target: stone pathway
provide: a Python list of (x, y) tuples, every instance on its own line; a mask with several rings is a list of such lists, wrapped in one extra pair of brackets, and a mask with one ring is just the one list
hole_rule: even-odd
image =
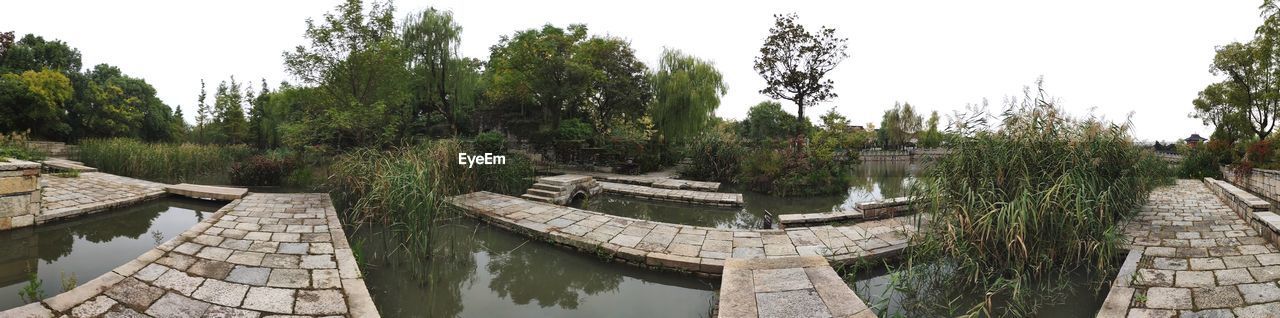
[(230, 201), (242, 198), (248, 193), (248, 189), (244, 188), (212, 186), (182, 183), (180, 184), (166, 186), (165, 190), (170, 193), (193, 198), (197, 198), (226, 201)]
[(184, 233), (110, 272), (69, 291), (35, 303), (0, 313), (2, 317), (205, 317), (268, 317), (325, 316), (378, 317), (328, 194), (251, 194), (243, 199), (234, 201)]
[(728, 259), (725, 263), (719, 296), (718, 317), (725, 318), (791, 317), (851, 317), (872, 318), (877, 317), (823, 258), (815, 256), (769, 259)]
[(51, 174), (43, 174), (40, 179), (43, 186), (42, 213), (37, 218), (37, 223), (43, 223), (51, 220), (75, 216), (87, 213), (131, 204), (159, 197), (165, 195), (165, 184), (124, 177), (98, 172), (81, 172), (78, 177), (61, 177)]
[(596, 182), (603, 187), (605, 192), (642, 198), (678, 202), (724, 206), (743, 206), (743, 198), (742, 194), (670, 189), (665, 189), (638, 185), (608, 182)]
[(664, 173), (641, 175), (628, 175), (598, 172), (555, 169), (549, 170), (566, 174), (584, 175), (590, 176), (601, 181), (647, 186), (658, 188), (669, 189), (704, 191), (714, 192), (719, 190), (721, 183), (717, 182), (711, 182), (675, 179), (670, 176), (674, 173)]
[(835, 264), (844, 264), (855, 260), (896, 254), (905, 247), (909, 235), (916, 232), (915, 216), (905, 216), (842, 226), (799, 227), (782, 230), (731, 230), (647, 221), (543, 203), (487, 192), (477, 192), (453, 197), (451, 202), (470, 214), (490, 223), (536, 238), (615, 258), (629, 263), (712, 276), (720, 275), (726, 258), (777, 258), (793, 256), (823, 256)]
[[(1126, 315), (1132, 317), (1280, 317), (1280, 251), (1263, 238), (1198, 180), (1179, 180), (1175, 186), (1159, 188), (1152, 193), (1149, 202), (1125, 227), (1125, 232), (1132, 240), (1132, 246), (1141, 256), (1131, 274), (1126, 275), (1124, 267), (1118, 279), (1131, 279), (1130, 287), (1113, 287), (1112, 295), (1123, 290), (1129, 297), (1108, 298), (1109, 306), (1128, 306)], [(1121, 316), (1117, 312), (1099, 317)]]

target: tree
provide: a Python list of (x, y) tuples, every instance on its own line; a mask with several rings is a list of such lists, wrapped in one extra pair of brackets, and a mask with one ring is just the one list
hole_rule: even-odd
[(1244, 43), (1234, 42), (1218, 48), (1210, 72), (1224, 77), (1223, 81), (1211, 84), (1201, 91), (1193, 103), (1195, 110), (1192, 116), (1216, 125), (1230, 125), (1224, 135), (1237, 135), (1228, 131), (1234, 129), (1245, 129), (1260, 140), (1266, 139), (1275, 129), (1280, 109), (1280, 79), (1275, 75), (1280, 74), (1280, 9), (1274, 1), (1268, 0), (1261, 6), (1264, 23), (1256, 29), (1254, 40)]
[(225, 81), (221, 82), (215, 91), (214, 104), (213, 126), (219, 143), (235, 144), (246, 142), (249, 132), (243, 106), (246, 99), (244, 95), (240, 84), (232, 77), (229, 83)]
[[(787, 100), (795, 104), (797, 108), (797, 120), (804, 120), (804, 109), (837, 96), (833, 89), (834, 82), (825, 76), (847, 57), (847, 39), (836, 37), (834, 28), (820, 27), (817, 33), (812, 33), (797, 23), (797, 14), (775, 15), (775, 24), (760, 51), (760, 55), (755, 60), (754, 69), (765, 79), (766, 87), (759, 92), (773, 98)], [(804, 134), (803, 130), (798, 130), (796, 134)], [(798, 125), (796, 129), (800, 129), (804, 125)]]
[(927, 122), (927, 129), (920, 135), (919, 142), (920, 147), (931, 148), (939, 147), (942, 143), (943, 136), (939, 129), (940, 119), (939, 115), (937, 111), (933, 111), (930, 116)]
[[(590, 68), (571, 59), (579, 42), (586, 40), (587, 27), (575, 24), (563, 29), (550, 25), (518, 32), (513, 36), (504, 36), (491, 49), (491, 54), (485, 76), (489, 85), (486, 96), (495, 108), (500, 110), (508, 124), (536, 126), (538, 132), (557, 131), (560, 121), (565, 113), (577, 113), (589, 88)], [(527, 134), (533, 132), (525, 129), (511, 129), (517, 134)]]
[(213, 112), (209, 104), (206, 103), (207, 94), (205, 81), (201, 78), (200, 85), (200, 92), (198, 96), (198, 101), (196, 119), (196, 127), (194, 128), (196, 132), (196, 138), (198, 142), (208, 142), (206, 135), (207, 126), (210, 122)]
[(664, 49), (652, 81), (655, 99), (648, 112), (654, 127), (662, 137), (670, 141), (683, 141), (695, 136), (697, 132), (708, 126), (714, 117), (714, 113), (720, 104), (720, 98), (728, 91), (720, 72), (711, 63), (672, 49)]
[(316, 87), (323, 97), (315, 100), (319, 107), (308, 109), (300, 123), (288, 132), (295, 135), (289, 139), (303, 145), (324, 144), (339, 147), (362, 145), (386, 145), (404, 137), (408, 120), (405, 116), (408, 98), (406, 57), (394, 25), (394, 7), (389, 3), (373, 2), (366, 13), (360, 0), (348, 0), (335, 8), (335, 12), (326, 13), (321, 23), (308, 18), (305, 36), (309, 43), (284, 54), (286, 70), (304, 84)]
[(451, 12), (429, 9), (411, 14), (405, 18), (401, 33), (402, 42), (409, 55), (408, 65), (413, 83), (411, 103), (413, 105), (412, 122), (417, 123), (423, 121), (425, 116), (433, 112), (442, 116), (454, 134), (458, 133), (459, 128), (455, 113), (459, 99), (457, 94), (467, 94), (471, 92), (458, 92), (456, 82), (457, 68), (462, 67), (458, 50), (461, 28), (454, 20)]
[(747, 116), (739, 125), (740, 135), (752, 141), (764, 141), (784, 138), (797, 131), (806, 130), (811, 126), (807, 120), (797, 121), (795, 117), (783, 110), (781, 104), (776, 101), (763, 101), (749, 108)]
[(0, 133), (21, 133), (30, 132), (33, 137), (60, 140), (66, 137), (70, 132), (70, 127), (65, 121), (66, 110), (64, 105), (73, 96), (70, 80), (57, 71), (44, 70), (39, 72), (33, 71), (24, 71), (21, 75), (11, 73), (0, 75), (0, 112), (6, 115), (0, 117)]
[(893, 108), (886, 110), (882, 118), (881, 127), (879, 132), (882, 145), (887, 146), (901, 146), (905, 144), (920, 130), (922, 119), (915, 111), (913, 106), (908, 103), (895, 103)]
[[(24, 71), (40, 71), (45, 69), (56, 70), (65, 74), (79, 72), (82, 66), (81, 61), (81, 53), (76, 49), (59, 40), (47, 41), (42, 37), (31, 34), (27, 34), (21, 39), (5, 48), (0, 56), (0, 73), (8, 72), (17, 73)], [(12, 39), (12, 33), (7, 36)]]
[(646, 109), (653, 97), (653, 89), (646, 65), (635, 57), (634, 52), (629, 43), (619, 38), (607, 37), (594, 37), (578, 45), (574, 58), (579, 63), (586, 66), (589, 71), (588, 87), (584, 115), (590, 119), (597, 133), (607, 133), (614, 122), (633, 123), (643, 117)]

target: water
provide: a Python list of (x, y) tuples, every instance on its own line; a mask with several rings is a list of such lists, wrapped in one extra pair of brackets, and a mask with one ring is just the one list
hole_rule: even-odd
[(625, 264), (608, 262), (594, 255), (526, 238), (464, 217), (438, 229), (437, 235), (452, 237), (451, 246), (436, 246), (437, 254), (431, 259), (397, 247), (402, 238), (383, 229), (365, 228), (356, 231), (352, 243), (360, 246), (367, 285), (383, 315), (390, 317), (706, 317), (713, 305), (717, 281), (677, 273), (653, 271)]
[(190, 199), (164, 198), (106, 212), (102, 212), (65, 221), (16, 230), (0, 231), (0, 253), (0, 310), (17, 307), (24, 304), (18, 293), (28, 284), (29, 273), (34, 270), (42, 283), (42, 290), (45, 297), (61, 294), (63, 277), (71, 278), (73, 274), (78, 283), (87, 282), (139, 256), (155, 246), (176, 236), (220, 208), (223, 204)]
[(891, 162), (865, 162), (857, 167), (855, 176), (847, 192), (835, 195), (807, 197), (779, 197), (744, 190), (739, 187), (729, 186), (730, 191), (741, 192), (744, 196), (744, 207), (727, 208), (624, 197), (610, 195), (596, 196), (577, 206), (588, 210), (621, 216), (663, 222), (722, 228), (759, 228), (766, 211), (775, 215), (786, 214), (840, 211), (853, 209), (857, 203), (901, 196), (905, 196), (911, 179), (919, 170), (919, 165), (903, 161)]

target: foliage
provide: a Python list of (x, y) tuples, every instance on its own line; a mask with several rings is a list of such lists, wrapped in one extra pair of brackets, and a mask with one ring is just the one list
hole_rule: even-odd
[(43, 280), (38, 278), (36, 271), (32, 270), (28, 268), (28, 282), (19, 290), (18, 294), (24, 303), (33, 303), (45, 298), (45, 294), (42, 287), (43, 283)]
[(482, 190), (514, 195), (522, 192), (532, 185), (533, 169), (528, 160), (520, 156), (509, 154), (507, 164), (470, 168), (456, 163), (458, 153), (476, 151), (464, 147), (459, 140), (445, 139), (387, 151), (365, 148), (354, 150), (338, 157), (334, 163), (331, 176), (327, 185), (339, 198), (353, 202), (350, 211), (352, 219), (379, 222), (405, 233), (408, 241), (415, 246), (429, 251), (431, 232), (441, 221), (457, 216), (456, 211), (445, 200), (451, 196)]
[(811, 146), (817, 148), (817, 153), (823, 156), (819, 160), (832, 160), (833, 158), (826, 156), (854, 156), (857, 150), (865, 148), (871, 140), (868, 134), (852, 129), (847, 118), (835, 111), (834, 107), (821, 116), (822, 126), (811, 136)]
[[(150, 140), (172, 140), (181, 136), (186, 127), (180, 116), (156, 97), (154, 88), (141, 79), (129, 77), (113, 66), (100, 64), (82, 72), (81, 53), (62, 41), (50, 40), (29, 33), (19, 41), (10, 43), (6, 39), (0, 58), (0, 113), (14, 115), (0, 118), (0, 133), (29, 132), (33, 138), (48, 140), (72, 141), (90, 137), (132, 137)], [(3, 38), (9, 38), (13, 33), (7, 32)]]
[(646, 108), (654, 97), (651, 77), (645, 64), (637, 59), (628, 41), (614, 37), (594, 37), (579, 44), (572, 59), (585, 66), (588, 71), (588, 84), (585, 103), (581, 112), (593, 125), (596, 132), (607, 132), (616, 124), (636, 124), (645, 114)]
[(587, 123), (575, 118), (566, 120), (559, 125), (557, 138), (560, 140), (573, 140), (573, 141), (590, 139), (594, 134), (592, 127)]
[[(836, 37), (834, 28), (820, 27), (816, 33), (812, 33), (797, 22), (798, 16), (794, 13), (775, 15), (775, 23), (760, 50), (760, 55), (755, 59), (754, 68), (765, 80), (767, 86), (759, 92), (772, 98), (792, 101), (797, 107), (797, 120), (806, 120), (803, 109), (838, 96), (833, 90), (834, 82), (825, 76), (847, 57), (847, 38)], [(797, 126), (795, 132), (800, 135), (805, 133), (803, 126)]]
[(712, 63), (683, 53), (677, 50), (664, 49), (657, 70), (653, 76), (654, 95), (655, 99), (648, 112), (654, 128), (663, 139), (675, 143), (691, 138), (710, 124), (722, 96), (728, 92), (721, 74)]
[(1178, 178), (1201, 179), (1207, 177), (1222, 179), (1221, 167), (1232, 162), (1229, 145), (1224, 141), (1212, 140), (1202, 147), (1193, 148), (1185, 153), (1183, 159), (1178, 168)]
[[(1108, 275), (1123, 241), (1119, 222), (1137, 213), (1154, 187), (1171, 181), (1164, 162), (1132, 142), (1128, 126), (1069, 118), (1040, 88), (1038, 94), (1027, 93), (1025, 100), (1012, 99), (997, 131), (973, 128), (952, 147), (951, 154), (935, 160), (914, 184), (913, 195), (923, 201), (920, 207), (929, 221), (912, 240), (907, 263), (911, 269), (929, 273), (915, 276), (906, 286), (945, 285), (1022, 304), (1058, 297), (1053, 288), (1069, 281), (1068, 274), (1078, 268), (1092, 268)], [(970, 307), (970, 313), (988, 316), (1031, 315), (1035, 304), (994, 307), (987, 303)], [(997, 312), (1014, 308), (1018, 312)]]
[(823, 148), (809, 147), (799, 150), (794, 146), (786, 146), (779, 144), (764, 150), (751, 152), (743, 157), (739, 179), (751, 190), (778, 196), (809, 196), (846, 192), (852, 179), (852, 169), (857, 163), (857, 159), (850, 156), (838, 156)]
[(297, 168), (298, 164), (296, 159), (290, 156), (283, 156), (253, 155), (241, 161), (234, 162), (229, 166), (228, 176), (231, 183), (236, 185), (251, 186), (268, 186), (281, 185), (292, 171)]
[(802, 127), (807, 128), (812, 125), (806, 120), (797, 121), (795, 117), (783, 110), (781, 104), (775, 101), (765, 101), (752, 106), (749, 110), (746, 118), (738, 126), (739, 134), (748, 140), (757, 141), (766, 141), (786, 138)]
[(525, 137), (537, 132), (555, 131), (566, 112), (573, 113), (581, 109), (581, 102), (588, 89), (591, 72), (588, 66), (574, 60), (573, 55), (578, 45), (587, 38), (587, 28), (582, 25), (571, 25), (567, 28), (560, 28), (548, 24), (539, 29), (531, 29), (518, 32), (512, 36), (504, 36), (491, 49), (491, 55), (484, 74), (489, 86), (484, 95), (500, 113), (504, 123), (533, 129), (509, 129), (515, 133)]
[(465, 116), (475, 109), (482, 88), (479, 84), (479, 62), (471, 59), (465, 59), (458, 52), (462, 27), (454, 20), (452, 12), (429, 8), (422, 11), (409, 14), (402, 23), (400, 33), (402, 45), (408, 55), (408, 65), (411, 83), (410, 114), (411, 130), (424, 133), (433, 122), (433, 115), (441, 117), (452, 134), (457, 134)]
[(943, 134), (939, 129), (939, 123), (940, 119), (937, 111), (932, 111), (926, 125), (928, 129), (923, 131), (919, 134), (919, 141), (918, 146), (925, 148), (936, 148), (941, 146), (945, 138)]
[(1264, 23), (1256, 29), (1254, 40), (1245, 43), (1235, 42), (1218, 47), (1211, 68), (1211, 73), (1225, 77), (1222, 81), (1208, 85), (1193, 102), (1195, 109), (1194, 117), (1201, 118), (1205, 123), (1235, 131), (1229, 135), (1251, 134), (1259, 140), (1266, 140), (1280, 120), (1280, 94), (1274, 94), (1280, 87), (1280, 81), (1275, 81), (1275, 74), (1280, 73), (1280, 8), (1274, 1), (1268, 0), (1261, 6)]
[(507, 147), (506, 139), (503, 134), (496, 132), (486, 132), (477, 134), (474, 140), (474, 148), (480, 153), (488, 153), (501, 154), (506, 153)]
[(922, 119), (916, 112), (913, 106), (908, 103), (895, 103), (893, 108), (886, 110), (882, 118), (881, 127), (879, 131), (879, 141), (882, 146), (887, 147), (900, 147), (906, 145), (916, 134), (920, 130)]
[(304, 109), (300, 119), (283, 130), (295, 145), (330, 145), (338, 148), (373, 145), (388, 145), (403, 138), (408, 124), (406, 113), (408, 96), (406, 63), (407, 55), (401, 46), (394, 24), (394, 6), (389, 3), (373, 2), (366, 14), (361, 0), (349, 0), (335, 7), (335, 12), (326, 13), (320, 22), (308, 19), (305, 35), (308, 43), (284, 54), (286, 70), (307, 85), (313, 85), (321, 96), (315, 99), (316, 106)]
[(24, 134), (12, 133), (8, 135), (0, 134), (0, 158), (9, 158), (28, 161), (37, 161), (42, 160), (46, 157), (45, 154), (35, 149), (28, 147), (27, 142), (27, 138)]
[(734, 182), (740, 173), (740, 163), (743, 157), (747, 154), (747, 150), (733, 134), (709, 132), (693, 139), (686, 145), (685, 156), (690, 159), (689, 163), (683, 166), (680, 172), (681, 178), (696, 180), (724, 182)]
[(185, 143), (147, 143), (132, 139), (115, 138), (113, 139), (93, 139), (83, 140), (80, 145), (79, 160), (104, 172), (131, 177), (168, 183), (193, 182), (227, 182), (224, 180), (209, 180), (228, 172), (232, 164), (250, 156), (253, 152), (245, 145), (201, 145)]

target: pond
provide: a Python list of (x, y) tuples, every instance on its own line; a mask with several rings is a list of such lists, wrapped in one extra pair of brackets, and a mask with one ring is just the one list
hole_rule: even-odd
[(576, 206), (588, 210), (621, 216), (662, 222), (711, 227), (740, 229), (759, 228), (766, 211), (775, 215), (786, 214), (839, 211), (853, 209), (857, 203), (901, 196), (905, 196), (911, 179), (920, 169), (919, 165), (904, 161), (864, 162), (856, 168), (856, 173), (847, 192), (834, 195), (807, 197), (779, 197), (748, 191), (732, 185), (726, 186), (729, 191), (743, 193), (744, 207), (728, 208), (641, 199), (611, 195), (595, 196)]
[(0, 270), (0, 311), (26, 304), (18, 294), (28, 285), (32, 271), (41, 283), (40, 291), (46, 297), (63, 292), (63, 278), (81, 283), (87, 282), (135, 258), (156, 246), (180, 234), (221, 207), (222, 203), (176, 198), (163, 198), (127, 207), (76, 218), (68, 221), (46, 224), (35, 227), (0, 232)]
[(435, 235), (452, 238), (448, 246), (435, 246), (435, 257), (424, 257), (397, 245), (404, 238), (383, 229), (367, 227), (354, 232), (352, 243), (359, 246), (367, 285), (380, 312), (386, 317), (707, 317), (713, 304), (718, 281), (669, 272), (652, 271), (625, 264), (608, 262), (594, 255), (534, 240), (464, 217), (441, 227)]

